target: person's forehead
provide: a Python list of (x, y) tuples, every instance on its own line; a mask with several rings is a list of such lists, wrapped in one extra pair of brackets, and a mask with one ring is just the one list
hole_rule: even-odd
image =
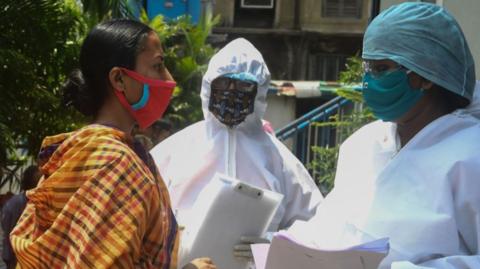
[(140, 53), (140, 55), (152, 56), (154, 57), (158, 55), (156, 54), (163, 55), (163, 51), (161, 42), (156, 33), (153, 32), (148, 34), (143, 43), (142, 49)]

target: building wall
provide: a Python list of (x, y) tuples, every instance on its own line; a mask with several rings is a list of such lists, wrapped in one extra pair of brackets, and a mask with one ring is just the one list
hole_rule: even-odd
[(476, 76), (477, 80), (480, 80), (480, 37), (478, 29), (480, 25), (480, 0), (464, 0), (460, 1), (456, 0), (443, 0), (443, 6), (452, 13), (459, 23), (465, 35), (476, 64)]
[[(403, 2), (407, 2), (409, 0), (380, 0), (381, 7), (380, 7), (382, 11), (393, 5), (395, 5)], [(411, 2), (415, 2), (415, 0), (411, 0)]]
[(227, 26), (229, 27), (233, 26), (234, 14), (235, 1), (233, 0), (217, 0), (214, 2), (213, 9), (213, 14), (215, 15), (220, 14), (221, 16), (221, 21), (220, 26)]
[[(273, 79), (282, 80), (336, 80), (338, 71), (344, 70), (345, 59), (360, 52), (362, 40), (362, 36), (334, 36), (315, 34), (287, 35), (281, 35), (273, 33), (258, 34), (242, 33), (229, 33), (226, 43), (236, 38), (243, 37), (250, 41), (262, 54), (270, 70)], [(333, 66), (340, 70), (327, 70)], [(336, 64), (331, 62), (333, 61), (338, 63)], [(220, 47), (224, 45), (220, 43)]]
[(273, 94), (268, 94), (267, 99), (267, 109), (265, 113), (264, 118), (270, 122), (275, 130), (285, 126), (291, 122), (296, 119), (296, 98), (287, 96), (280, 96)]
[[(262, 54), (272, 75), (272, 79), (283, 80), (338, 80), (338, 71), (345, 70), (345, 59), (360, 52), (362, 43), (362, 36), (369, 17), (369, 9), (371, 0), (361, 0), (360, 15), (356, 18), (326, 18), (322, 17), (322, 4), (324, 0), (275, 0), (273, 23), (266, 27), (251, 24), (251, 22), (261, 24), (261, 20), (266, 18), (251, 12), (240, 12), (236, 10), (239, 0), (216, 0), (213, 11), (222, 16), (223, 20), (222, 24), (213, 29), (213, 33), (227, 36), (225, 42), (216, 45), (221, 47), (231, 40), (240, 37), (248, 39)], [(265, 118), (270, 121), (275, 129), (281, 128), (300, 116), (322, 104), (327, 100), (317, 98), (308, 103), (300, 102), (295, 98), (269, 95), (268, 100), (268, 106)], [(297, 19), (299, 25), (295, 25), (295, 15), (296, 3), (300, 4), (298, 11), (300, 15)]]
[[(275, 13), (274, 28), (281, 29), (294, 29), (294, 24), (295, 2), (299, 1), (300, 5), (300, 24), (301, 30), (319, 32), (329, 34), (362, 34), (368, 23), (369, 9), (371, 0), (362, 0), (362, 14), (361, 18), (326, 18), (322, 17), (322, 0), (276, 0), (275, 3)], [(234, 23), (234, 18), (235, 0), (216, 0), (214, 7), (214, 14), (221, 14), (222, 18), (222, 26), (232, 27)]]
[(274, 27), (284, 29), (293, 29), (294, 27), (294, 23), (295, 1), (297, 0), (277, 0), (276, 3), (276, 16), (275, 20)]
[[(296, 111), (296, 97), (280, 96), (273, 94), (268, 94), (267, 99), (267, 109), (265, 114), (264, 119), (268, 121), (272, 124), (273, 129), (276, 130), (285, 126), (293, 121), (297, 118)], [(288, 148), (292, 149), (293, 143), (292, 139), (288, 139), (287, 141), (284, 141), (284, 143)]]
[(301, 20), (302, 30), (313, 31), (330, 34), (363, 34), (363, 33), (368, 23), (370, 0), (362, 0), (362, 14), (360, 18), (326, 18), (322, 16), (322, 8), (323, 0), (303, 0), (301, 10)]
[[(239, 37), (247, 38), (257, 47), (267, 61), (274, 79), (295, 80), (336, 80), (339, 71), (343, 70), (346, 58), (350, 57), (360, 52), (363, 32), (366, 27), (369, 15), (370, 0), (362, 0), (361, 15), (360, 19), (350, 18), (322, 18), (322, 6), (323, 0), (275, 0), (275, 17), (273, 21), (273, 28), (251, 28), (247, 26), (240, 27), (236, 26), (241, 15), (234, 10), (240, 0), (215, 0), (214, 14), (220, 14), (224, 22), (215, 29), (213, 33), (227, 34), (227, 42)], [(295, 28), (295, 3), (299, 3), (299, 28)], [(242, 19), (242, 26), (247, 21), (259, 22), (260, 18), (253, 16)], [(334, 70), (330, 70), (333, 66)]]

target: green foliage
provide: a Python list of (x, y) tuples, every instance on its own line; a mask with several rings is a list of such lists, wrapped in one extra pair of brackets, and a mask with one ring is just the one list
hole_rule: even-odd
[(336, 169), (336, 162), (338, 158), (338, 153), (339, 147), (338, 145), (334, 147), (323, 147), (313, 146), (312, 149), (314, 155), (314, 159), (308, 164), (307, 163), (307, 168), (313, 171), (312, 175), (316, 183), (320, 189), (325, 196), (333, 187)]
[(216, 50), (207, 43), (207, 38), (212, 29), (219, 21), (219, 17), (212, 18), (208, 16), (202, 18), (198, 25), (193, 25), (188, 16), (182, 16), (173, 21), (166, 22), (161, 15), (149, 20), (144, 10), (139, 18), (146, 23), (156, 31), (160, 37), (164, 45), (165, 61), (167, 67), (177, 82), (177, 86), (170, 104), (170, 109), (167, 117), (176, 121), (180, 127), (186, 126), (203, 118), (201, 107), (201, 100), (199, 96), (201, 85), (202, 76), (206, 69), (210, 58), (215, 54)]
[(1, 159), (0, 169), (2, 170), (1, 186), (15, 178), (15, 172), (26, 160), (26, 156), (38, 151), (41, 141), (44, 136), (74, 128), (78, 118), (73, 114), (66, 111), (60, 106), (59, 87), (68, 71), (72, 69), (76, 62), (79, 49), (78, 40), (85, 30), (80, 17), (80, 13), (73, 1), (39, 0), (35, 1), (21, 0), (4, 0), (0, 12), (0, 57), (1, 61), (0, 70), (0, 99), (3, 103), (0, 107)]
[(336, 146), (332, 147), (323, 147), (313, 146), (312, 151), (314, 155), (313, 161), (306, 166), (311, 170), (315, 180), (319, 186), (323, 194), (327, 194), (333, 188), (338, 157), (339, 145), (354, 132), (367, 123), (372, 121), (374, 118), (370, 110), (364, 106), (361, 92), (354, 89), (360, 84), (362, 77), (362, 60), (357, 56), (347, 59), (347, 69), (340, 74), (340, 82), (345, 86), (336, 90), (337, 94), (353, 102), (353, 107), (351, 112), (344, 115), (337, 114), (331, 117), (328, 122), (316, 123), (316, 127), (323, 127), (330, 126), (336, 128)]
[(359, 83), (362, 81), (363, 70), (362, 65), (362, 60), (357, 54), (356, 56), (348, 58), (346, 64), (346, 71), (340, 73), (340, 77), (339, 81), (342, 83), (350, 84)]
[(83, 12), (86, 19), (90, 28), (99, 22), (114, 18), (130, 18), (134, 19), (134, 16), (128, 0), (80, 0), (81, 4), (83, 8)]
[[(19, 169), (38, 152), (42, 139), (46, 136), (76, 129), (84, 123), (84, 118), (69, 109), (65, 109), (61, 104), (60, 87), (67, 75), (78, 66), (78, 56), (83, 39), (91, 28), (101, 21), (117, 17), (131, 17), (127, 2), (136, 0), (99, 1), (81, 0), (3, 0), (0, 10), (0, 99), (3, 103), (0, 107), (0, 186), (17, 181)], [(206, 41), (212, 27), (218, 22), (219, 18), (205, 17), (198, 26), (192, 25), (187, 17), (166, 23), (160, 15), (149, 22), (144, 12), (141, 18), (160, 34), (165, 47), (166, 63), (178, 83), (172, 103), (172, 117), (177, 118), (183, 126), (201, 119), (202, 115), (199, 94), (202, 73), (206, 68), (206, 64), (215, 51)]]

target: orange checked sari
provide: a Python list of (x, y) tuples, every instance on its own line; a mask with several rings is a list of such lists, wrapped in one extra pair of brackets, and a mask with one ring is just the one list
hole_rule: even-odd
[(62, 134), (44, 139), (39, 157), (43, 176), (37, 188), (27, 192), (28, 204), (16, 227), (12, 232), (10, 238), (18, 260), (18, 268), (175, 268), (178, 239), (176, 222), (170, 207), (169, 195), (149, 155), (144, 150), (143, 155), (134, 150), (133, 144), (124, 133), (116, 129), (100, 125), (90, 125), (72, 133)]

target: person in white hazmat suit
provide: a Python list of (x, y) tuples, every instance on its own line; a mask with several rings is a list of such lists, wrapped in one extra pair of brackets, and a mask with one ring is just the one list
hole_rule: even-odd
[[(170, 192), (173, 207), (182, 226), (183, 215), (188, 215), (188, 211), (193, 205), (199, 193), (218, 171), (219, 172), (253, 185), (283, 194), (284, 198), (271, 223), (269, 231), (288, 228), (295, 220), (308, 220), (314, 215), (316, 208), (324, 198), (305, 168), (287, 148), (272, 135), (263, 130), (262, 119), (267, 106), (266, 97), (270, 79), (270, 73), (260, 52), (247, 40), (240, 38), (229, 43), (211, 58), (202, 83), (201, 96), (203, 113), (205, 119), (186, 128), (167, 139), (152, 149), (151, 153)], [(251, 256), (249, 243), (255, 243), (256, 239), (245, 237), (243, 245), (236, 246), (235, 256)]]
[(406, 269), (447, 268), (480, 268), (480, 122), (478, 118), (478, 108), (471, 104), (475, 86), (475, 71), (473, 59), (464, 36), (457, 22), (445, 9), (437, 5), (421, 3), (404, 3), (390, 8), (378, 15), (367, 28), (363, 41), (364, 79), (363, 94), (365, 102), (379, 120), (362, 127), (352, 135), (341, 145), (334, 188), (317, 210), (316, 216), (308, 222), (297, 222), (288, 230), (292, 235), (310, 245), (326, 248), (344, 247), (386, 237), (390, 239), (390, 252), (378, 268)]

